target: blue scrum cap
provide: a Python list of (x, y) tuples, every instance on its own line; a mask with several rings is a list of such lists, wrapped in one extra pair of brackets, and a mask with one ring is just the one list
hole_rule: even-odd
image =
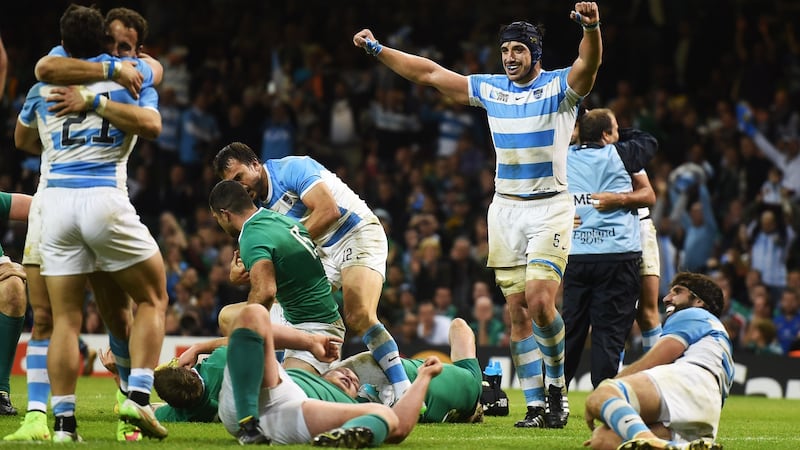
[(501, 46), (504, 42), (515, 41), (523, 43), (529, 50), (532, 56), (532, 62), (534, 63), (541, 59), (542, 53), (542, 37), (539, 29), (535, 26), (527, 22), (521, 21), (517, 21), (501, 28), (499, 35), (499, 42)]

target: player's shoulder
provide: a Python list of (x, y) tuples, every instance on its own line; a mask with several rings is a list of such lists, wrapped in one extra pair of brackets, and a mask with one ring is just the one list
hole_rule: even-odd
[(508, 78), (505, 74), (475, 74), (467, 76), (473, 80), (473, 83), (485, 83), (489, 84), (493, 86), (503, 86), (511, 84), (510, 80)]
[(693, 307), (681, 310), (674, 313), (665, 321), (664, 328), (664, 334), (677, 333), (690, 333), (695, 334), (697, 333), (704, 334), (720, 327), (721, 323), (719, 319), (707, 310), (699, 307)]
[(548, 70), (542, 70), (536, 80), (537, 84), (545, 84), (556, 78), (561, 78), (566, 76), (570, 72), (571, 67), (566, 67), (564, 68)]
[(324, 167), (314, 159), (308, 156), (288, 156), (275, 160), (268, 160), (268, 164), (267, 169), (274, 168), (273, 172), (277, 172), (276, 175), (281, 174), (289, 174), (289, 172), (308, 172), (310, 171), (317, 172), (323, 169)]

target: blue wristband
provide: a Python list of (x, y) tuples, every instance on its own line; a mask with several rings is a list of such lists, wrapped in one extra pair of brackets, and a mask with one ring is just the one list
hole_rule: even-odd
[(111, 80), (114, 74), (115, 66), (116, 62), (113, 60), (111, 60), (109, 66), (108, 65), (107, 79)]
[(377, 40), (373, 41), (369, 39), (365, 39), (365, 49), (366, 53), (372, 56), (376, 56), (382, 51), (383, 47)]
[(97, 109), (100, 103), (101, 95), (96, 93), (92, 104), (92, 109), (95, 110)]

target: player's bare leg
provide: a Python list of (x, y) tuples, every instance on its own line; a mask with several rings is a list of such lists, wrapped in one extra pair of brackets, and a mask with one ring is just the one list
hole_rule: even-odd
[(394, 339), (377, 318), (377, 308), (383, 284), (383, 279), (379, 272), (365, 266), (356, 265), (347, 267), (342, 270), (342, 290), (344, 306), (344, 320), (347, 327), (361, 337), (363, 341), (385, 373), (395, 392), (396, 398), (400, 398), (411, 385), (403, 368), (397, 345)]

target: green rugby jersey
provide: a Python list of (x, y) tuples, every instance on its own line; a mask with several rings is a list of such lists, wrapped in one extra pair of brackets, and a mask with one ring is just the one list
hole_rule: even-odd
[[(8, 193), (4, 192), (0, 192), (0, 220), (8, 220), (10, 212), (12, 200), (12, 195)], [(0, 244), (0, 256), (4, 256), (4, 252)]]
[(295, 220), (269, 210), (261, 208), (245, 222), (239, 237), (240, 252), (245, 268), (249, 271), (256, 262), (267, 259), (273, 262), (277, 287), (277, 298), (283, 309), (285, 318), (292, 324), (307, 322), (332, 323), (340, 319), (338, 307), (331, 294), (331, 288), (313, 242), (306, 228)]
[(333, 384), (320, 376), (301, 369), (291, 369), (285, 369), (291, 378), (306, 394), (310, 398), (332, 402), (341, 403), (357, 403), (357, 401)]
[(214, 350), (206, 359), (194, 366), (204, 382), (204, 390), (202, 398), (194, 405), (188, 408), (176, 408), (169, 405), (164, 405), (156, 409), (155, 413), (157, 420), (165, 422), (211, 422), (216, 420), (218, 408), (218, 398), (222, 384), (227, 355), (227, 347), (223, 346)]

